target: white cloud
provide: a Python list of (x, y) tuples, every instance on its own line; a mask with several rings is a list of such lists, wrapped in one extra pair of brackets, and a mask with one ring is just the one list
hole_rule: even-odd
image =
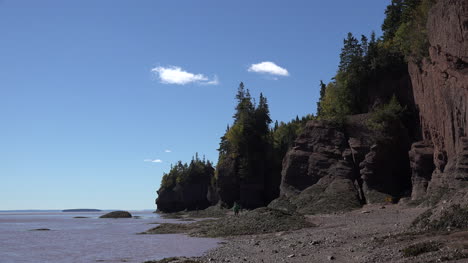
[(248, 70), (250, 72), (263, 73), (280, 76), (289, 76), (289, 74), (288, 70), (277, 65), (273, 62), (267, 61), (251, 65)]
[(167, 153), (171, 153), (172, 151), (168, 149), (166, 149), (165, 152)]
[(201, 84), (208, 85), (217, 85), (219, 84), (219, 80), (217, 76), (215, 75), (213, 79), (207, 82)]
[(216, 75), (212, 80), (202, 74), (196, 74), (188, 72), (184, 70), (180, 67), (174, 66), (170, 66), (168, 67), (156, 67), (151, 69), (151, 72), (155, 73), (163, 84), (170, 84), (183, 85), (191, 83), (195, 83), (207, 85), (216, 85), (220, 84)]
[(160, 163), (164, 162), (160, 159), (145, 159), (144, 162)]

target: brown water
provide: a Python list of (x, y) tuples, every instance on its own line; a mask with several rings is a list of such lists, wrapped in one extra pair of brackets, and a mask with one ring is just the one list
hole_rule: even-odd
[[(142, 262), (146, 260), (152, 260), (175, 256), (198, 256), (210, 249), (216, 247), (219, 239), (193, 238), (182, 235), (139, 235), (135, 234), (155, 226), (152, 222), (172, 222), (162, 219), (156, 214), (148, 212), (133, 212), (133, 216), (141, 216), (141, 219), (98, 219), (104, 212), (96, 213), (10, 213), (0, 212), (0, 263), (57, 262)], [(47, 228), (51, 231), (29, 231), (37, 228)], [(91, 218), (75, 219), (76, 216), (85, 216)]]

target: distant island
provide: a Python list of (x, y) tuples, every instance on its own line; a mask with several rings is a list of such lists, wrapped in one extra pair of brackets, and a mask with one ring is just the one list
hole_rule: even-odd
[(66, 210), (62, 210), (62, 212), (100, 212), (103, 210), (95, 209), (64, 209)]

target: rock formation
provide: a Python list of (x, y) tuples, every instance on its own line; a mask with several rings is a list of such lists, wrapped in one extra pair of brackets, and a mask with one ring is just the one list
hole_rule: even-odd
[(132, 218), (132, 216), (129, 212), (125, 211), (114, 211), (109, 213), (100, 216), (100, 218)]
[[(468, 1), (448, 0), (441, 0), (430, 10), (427, 26), (428, 37), (430, 44), (429, 52), (430, 57), (418, 64), (414, 62), (409, 62), (409, 71), (412, 79), (415, 102), (419, 110), (423, 139), (433, 145), (433, 161), (435, 170), (432, 176), (428, 176), (429, 171), (424, 171), (424, 178), (429, 179), (428, 190), (428, 195), (440, 195), (441, 191), (453, 192), (454, 189), (465, 188), (468, 177), (468, 142), (467, 136), (468, 126), (467, 118), (468, 104)], [(418, 170), (413, 175), (413, 181), (419, 182), (421, 177)], [(431, 151), (428, 147), (427, 155)], [(421, 194), (417, 190), (416, 195)]]
[[(429, 57), (409, 62), (407, 67), (387, 69), (392, 72), (380, 72), (368, 80), (369, 87), (362, 87), (368, 93), (361, 106), (361, 112), (371, 111), (394, 95), (405, 106), (410, 117), (391, 123), (384, 132), (370, 129), (367, 123), (370, 114), (348, 116), (347, 121), (341, 125), (325, 121), (309, 121), (301, 135), (296, 139), (295, 144), (285, 155), (281, 174), (280, 197), (270, 203), (270, 207), (291, 212), (297, 211), (306, 214), (349, 210), (366, 203), (394, 202), (403, 197), (409, 197), (414, 201), (421, 201), (424, 205), (437, 203), (442, 200), (453, 205), (468, 205), (468, 38), (468, 0), (438, 0), (429, 12), (427, 24), (427, 32), (429, 43)], [(247, 207), (259, 207), (273, 198), (277, 193), (277, 179), (265, 184), (268, 172), (259, 171), (260, 176), (245, 179), (239, 178), (235, 159), (228, 157), (218, 165), (216, 187), (206, 182), (160, 190), (158, 200), (158, 208), (163, 211), (176, 211), (197, 206), (201, 208), (220, 201), (230, 206), (237, 200)]]
[(175, 212), (185, 210), (196, 210), (203, 209), (207, 208), (210, 204), (208, 197), (208, 192), (210, 185), (210, 181), (211, 177), (208, 173), (207, 175), (201, 178), (196, 178), (192, 181), (186, 184), (177, 184), (175, 187), (166, 189), (167, 188), (161, 188), (158, 192), (158, 197), (156, 200), (158, 211), (167, 212)]
[[(304, 131), (296, 141), (296, 145), (288, 152), (283, 162), (281, 189), (281, 197), (270, 204), (270, 207), (286, 210), (296, 209), (302, 213), (319, 213), (349, 210), (360, 206), (364, 203), (377, 203), (401, 197), (409, 188), (409, 171), (408, 152), (409, 142), (405, 130), (394, 132), (392, 136), (386, 137), (368, 128), (366, 123), (368, 118), (367, 113), (354, 116), (350, 116), (343, 127), (326, 121), (309, 121)], [(396, 123), (399, 128), (401, 123)]]
[(215, 201), (216, 197), (212, 195), (213, 191), (212, 182), (214, 179), (214, 169), (211, 162), (204, 159), (199, 159), (197, 152), (191, 162), (184, 164), (180, 161), (176, 164), (172, 166), (170, 171), (163, 176), (160, 188), (157, 192), (158, 196), (155, 202), (157, 206), (157, 211), (164, 212), (176, 212), (184, 210), (197, 210), (207, 208), (211, 203), (211, 201)]
[[(285, 209), (286, 205), (306, 213), (323, 212), (319, 204), (327, 204), (327, 210), (351, 208), (361, 202), (373, 203), (382, 202), (389, 197), (393, 199), (411, 195), (411, 199), (425, 201), (426, 204), (434, 204), (441, 201), (458, 204), (468, 200), (468, 124), (467, 120), (468, 102), (468, 0), (439, 0), (430, 11), (427, 26), (430, 45), (430, 56), (419, 63), (409, 62), (408, 69), (412, 85), (407, 85), (405, 72), (401, 77), (392, 76), (397, 82), (373, 83), (377, 88), (369, 89), (368, 107), (372, 108), (372, 102), (378, 102), (379, 98), (394, 93), (410, 110), (418, 112), (419, 121), (405, 123), (407, 129), (401, 124), (392, 125), (395, 129), (388, 132), (391, 136), (385, 140), (373, 141), (368, 139), (376, 136), (355, 123), (352, 115), (342, 131), (323, 122), (311, 121), (302, 135), (297, 139), (296, 144), (287, 154), (284, 160), (281, 187), (281, 197), (273, 202), (270, 206)], [(335, 202), (338, 198), (352, 202), (346, 205), (343, 201)]]
[(432, 174), (435, 168), (433, 159), (434, 151), (432, 143), (427, 141), (421, 141), (413, 143), (409, 153), (411, 169), (412, 169), (412, 192), (411, 196), (413, 200), (417, 200), (425, 197), (427, 190), (428, 184), (432, 177)]
[[(352, 155), (351, 151), (347, 146), (346, 136), (341, 128), (329, 122), (311, 121), (307, 123), (304, 133), (296, 139), (296, 144), (286, 155), (283, 162), (283, 166), (281, 188), (282, 200), (288, 201), (302, 213), (327, 212), (350, 209), (360, 206), (359, 193), (355, 186), (356, 176), (353, 166)], [(270, 207), (284, 209), (281, 203), (273, 202)]]

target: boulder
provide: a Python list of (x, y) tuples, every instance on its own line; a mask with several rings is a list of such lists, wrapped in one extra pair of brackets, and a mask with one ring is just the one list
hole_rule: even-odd
[(100, 218), (132, 218), (132, 216), (129, 212), (125, 211), (114, 211), (109, 213), (100, 216)]

